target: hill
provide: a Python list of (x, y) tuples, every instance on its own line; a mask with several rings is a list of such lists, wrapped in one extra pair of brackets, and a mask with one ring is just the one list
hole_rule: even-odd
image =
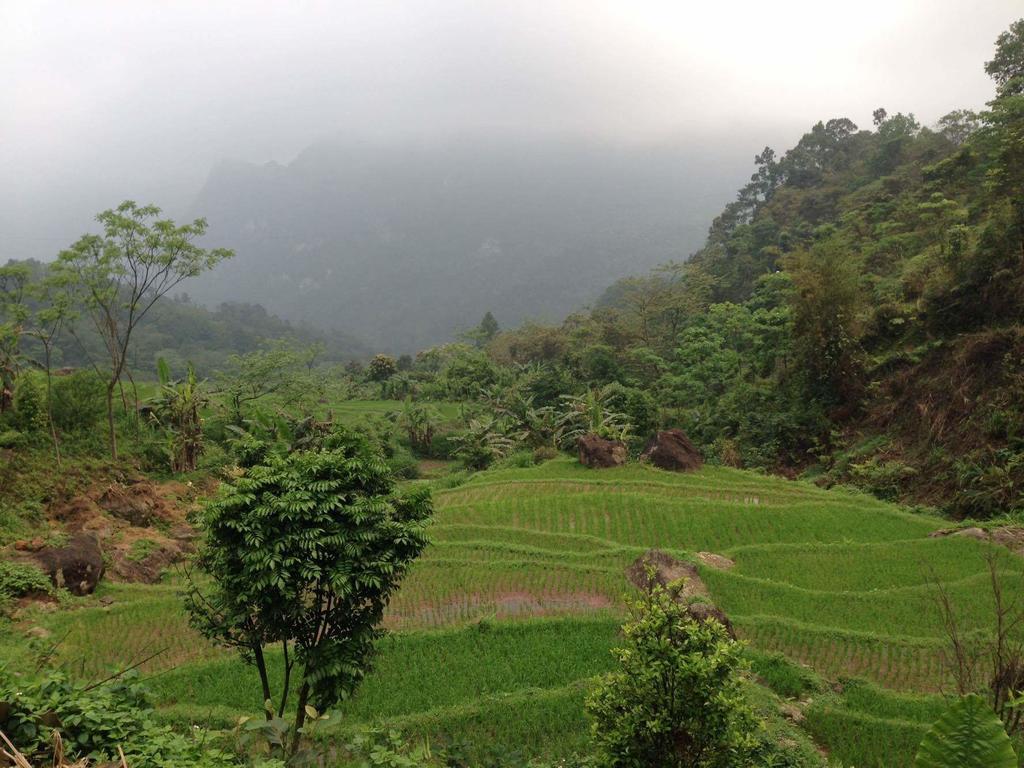
[(381, 350), (410, 352), (451, 339), (491, 310), (502, 325), (515, 325), (528, 318), (555, 319), (597, 297), (606, 284), (623, 276), (687, 254), (699, 246), (707, 221), (742, 175), (743, 163), (730, 151), (693, 146), (617, 147), (578, 141), (466, 141), (433, 147), (365, 146), (338, 140), (314, 144), (286, 166), (225, 163), (215, 168), (194, 203), (194, 211), (210, 221), (210, 240), (231, 244), (238, 256), (188, 288), (202, 301), (255, 301), (292, 322), (342, 329)]
[(662, 422), (684, 428), (710, 456), (729, 464), (816, 475), (824, 482), (855, 482), (885, 498), (903, 498), (945, 506), (957, 515), (983, 517), (1021, 510), (1024, 483), (1024, 326), (1024, 60), (1024, 22), (1019, 21), (999, 39), (994, 59), (985, 65), (997, 88), (987, 111), (954, 110), (929, 129), (911, 115), (877, 110), (870, 130), (841, 117), (818, 122), (785, 154), (765, 147), (750, 181), (713, 221), (705, 245), (685, 264), (676, 263), (612, 284), (590, 313), (576, 313), (555, 329), (528, 325), (491, 342), (491, 357), (501, 363), (549, 365), (576, 388), (627, 387), (619, 409), (646, 396), (660, 407)]
[[(847, 764), (893, 768), (909, 765), (921, 734), (942, 709), (944, 628), (929, 573), (945, 582), (967, 630), (985, 626), (992, 612), (983, 544), (964, 537), (929, 538), (943, 523), (940, 518), (910, 513), (867, 496), (720, 467), (679, 475), (637, 465), (597, 473), (563, 457), (531, 468), (489, 470), (453, 488), (437, 487), (433, 543), (392, 603), (386, 622), (397, 633), (383, 645), (376, 671), (321, 735), (329, 740), (369, 722), (429, 736), (434, 744), (467, 742), (534, 755), (560, 756), (585, 746), (587, 729), (581, 702), (594, 676), (612, 667), (628, 564), (653, 545), (695, 565), (710, 594), (751, 645), (750, 658), (761, 681), (772, 689), (760, 695), (761, 705), (777, 720), (779, 706), (801, 722), (804, 734)], [(142, 667), (165, 718), (186, 724), (201, 719), (228, 723), (256, 709), (252, 671), (226, 652), (213, 649), (188, 628), (174, 581), (153, 586), (106, 583), (77, 610), (52, 613), (39, 610), (21, 616), (20, 627), (39, 626), (61, 640), (59, 657), (86, 676), (96, 676), (110, 665), (164, 651)], [(998, 562), (1010, 585), (1024, 570), (1024, 561), (1004, 551)], [(824, 681), (848, 680), (833, 690)]]

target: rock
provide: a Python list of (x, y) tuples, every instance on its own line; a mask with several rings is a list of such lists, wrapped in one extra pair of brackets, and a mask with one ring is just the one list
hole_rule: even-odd
[(51, 632), (42, 626), (34, 626), (27, 630), (26, 635), (33, 638), (42, 639), (46, 639), (51, 636)]
[(637, 588), (645, 590), (650, 589), (655, 585), (665, 586), (683, 579), (682, 584), (676, 596), (677, 601), (686, 606), (686, 613), (694, 620), (702, 623), (713, 619), (725, 627), (731, 639), (736, 639), (735, 630), (728, 617), (722, 610), (707, 601), (709, 593), (694, 564), (680, 560), (666, 553), (656, 549), (651, 549), (626, 568), (626, 577)]
[(105, 596), (99, 599), (100, 605), (106, 606), (110, 606), (115, 602), (113, 598), (109, 596)]
[(697, 559), (709, 567), (721, 570), (729, 570), (735, 566), (735, 561), (725, 556), (714, 553), (701, 551), (696, 554)]
[(968, 527), (955, 531), (952, 535), (954, 536), (974, 539), (984, 541), (990, 539), (990, 534), (978, 527)]
[(703, 464), (703, 460), (699, 452), (681, 429), (671, 429), (658, 432), (647, 444), (641, 456), (647, 459), (654, 465), (663, 469), (675, 471), (687, 471), (699, 469)]
[(730, 638), (734, 640), (737, 638), (734, 628), (728, 616), (719, 608), (712, 604), (698, 601), (689, 603), (686, 611), (688, 615), (698, 623), (704, 623), (711, 620), (717, 621), (725, 628)]
[[(649, 589), (655, 584), (665, 586), (680, 579), (687, 579), (683, 591), (684, 596), (704, 596), (708, 594), (695, 565), (678, 559), (657, 549), (650, 549), (626, 568), (626, 578), (639, 589)], [(653, 575), (649, 570), (653, 568)]]
[(628, 457), (627, 448), (623, 442), (605, 439), (595, 434), (588, 434), (581, 437), (578, 442), (579, 460), (582, 465), (592, 468), (608, 468), (625, 465)]
[(74, 595), (85, 595), (93, 592), (104, 572), (103, 558), (97, 539), (87, 533), (79, 533), (74, 536), (65, 547), (55, 548), (44, 548), (34, 554), (35, 560), (49, 576), (54, 586), (66, 588)]
[(41, 538), (38, 537), (31, 540), (19, 540), (14, 543), (14, 549), (19, 551), (30, 552), (37, 552), (45, 546), (45, 541)]
[(802, 709), (798, 706), (794, 704), (785, 702), (779, 704), (779, 712), (781, 715), (795, 724), (799, 724), (805, 721), (805, 716)]

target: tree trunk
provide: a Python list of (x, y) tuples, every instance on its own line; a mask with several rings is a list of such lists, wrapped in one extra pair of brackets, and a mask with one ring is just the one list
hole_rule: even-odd
[(116, 380), (111, 380), (107, 385), (106, 399), (107, 404), (108, 437), (111, 456), (112, 461), (116, 461), (118, 457), (117, 450), (117, 443), (114, 416), (114, 389), (116, 385)]
[(268, 702), (272, 702), (268, 675), (262, 647), (258, 642), (253, 647), (254, 660), (260, 677), (263, 695), (263, 699), (262, 708), (265, 714), (266, 720), (270, 721), (273, 717), (273, 713), (272, 706), (268, 706)]
[(55, 428), (52, 410), (52, 375), (51, 352), (48, 343), (45, 348), (45, 361), (46, 367), (47, 389), (46, 395), (47, 399), (47, 415), (50, 432), (53, 443), (57, 468), (61, 469), (61, 456), (58, 437)]
[(293, 756), (297, 752), (301, 736), (301, 732), (306, 718), (306, 709), (310, 687), (309, 683), (304, 681), (299, 693), (295, 720), (291, 743), (289, 750), (289, 756)]

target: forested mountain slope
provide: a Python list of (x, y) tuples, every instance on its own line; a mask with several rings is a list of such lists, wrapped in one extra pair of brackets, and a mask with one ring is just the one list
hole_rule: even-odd
[(995, 58), (985, 66), (998, 90), (985, 112), (955, 111), (931, 128), (921, 126), (912, 115), (877, 110), (870, 130), (842, 118), (819, 123), (781, 157), (768, 147), (756, 158), (757, 172), (712, 224), (706, 244), (687, 264), (671, 264), (648, 275), (616, 282), (591, 313), (573, 316), (559, 329), (528, 327), (496, 339), (491, 352), (503, 361), (555, 361), (593, 384), (617, 383), (652, 397), (714, 455), (729, 463), (825, 473), (831, 480), (856, 481), (884, 496), (910, 496), (930, 501), (952, 498), (951, 507), (962, 514), (987, 515), (1019, 507), (1024, 473), (1024, 185), (1024, 19), (999, 38)]

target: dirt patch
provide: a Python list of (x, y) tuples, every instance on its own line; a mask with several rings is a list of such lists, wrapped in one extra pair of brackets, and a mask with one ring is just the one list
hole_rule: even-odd
[(735, 565), (735, 561), (725, 556), (709, 552), (701, 552), (696, 553), (697, 559), (701, 561), (706, 566), (720, 570), (731, 570)]
[(162, 577), (166, 569), (183, 560), (192, 549), (190, 541), (181, 541), (151, 529), (133, 527), (120, 530), (115, 540), (108, 545), (108, 558), (110, 562), (109, 575), (115, 581), (139, 583), (157, 583)]
[(194, 531), (187, 521), (187, 516), (204, 490), (178, 482), (155, 483), (141, 476), (123, 477), (113, 482), (97, 483), (84, 492), (54, 503), (48, 510), (48, 517), (71, 534), (91, 534), (99, 540), (108, 564), (107, 577), (120, 581), (152, 583), (158, 581), (166, 568), (181, 560), (193, 549)]
[(604, 594), (587, 592), (550, 592), (536, 593), (525, 591), (507, 591), (493, 594), (469, 594), (462, 598), (438, 604), (429, 601), (402, 608), (396, 606), (396, 610), (387, 617), (386, 623), (391, 626), (403, 626), (442, 625), (456, 623), (485, 614), (491, 614), (500, 619), (560, 615), (616, 608), (617, 603)]
[(1016, 526), (1005, 526), (986, 530), (978, 527), (954, 528), (940, 530), (930, 533), (929, 537), (933, 538), (953, 536), (991, 542), (1005, 547), (1019, 556), (1024, 556), (1024, 527)]

